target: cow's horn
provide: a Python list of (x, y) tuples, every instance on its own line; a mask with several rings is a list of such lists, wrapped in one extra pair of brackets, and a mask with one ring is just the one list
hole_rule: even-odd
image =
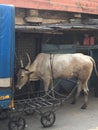
[(28, 58), (28, 62), (29, 61), (26, 67), (24, 68), (28, 69), (28, 68), (31, 64), (31, 60), (29, 54), (27, 52), (26, 54)]
[(22, 69), (24, 67), (22, 59), (20, 59), (20, 64)]

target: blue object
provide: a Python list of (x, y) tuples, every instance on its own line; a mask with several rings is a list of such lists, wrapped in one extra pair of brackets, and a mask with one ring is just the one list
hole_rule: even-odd
[(6, 88), (8, 89), (4, 89), (0, 90), (0, 109), (2, 110), (3, 109), (7, 109), (11, 103), (13, 94), (11, 88)]
[(9, 78), (13, 76), (14, 72), (14, 56), (15, 40), (15, 10), (14, 6), (8, 5), (6, 5), (0, 4), (0, 79), (3, 78)]

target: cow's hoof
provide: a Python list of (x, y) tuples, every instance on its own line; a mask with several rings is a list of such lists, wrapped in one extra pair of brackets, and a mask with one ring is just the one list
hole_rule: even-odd
[(85, 104), (80, 108), (82, 109), (86, 109), (87, 107), (87, 105)]

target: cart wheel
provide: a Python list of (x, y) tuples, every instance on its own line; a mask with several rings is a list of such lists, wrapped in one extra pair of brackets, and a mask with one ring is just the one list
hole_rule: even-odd
[(56, 117), (54, 112), (50, 111), (46, 112), (41, 116), (41, 123), (43, 126), (44, 127), (50, 127), (54, 124)]
[(2, 111), (4, 110), (0, 111), (0, 120), (4, 120), (7, 119), (8, 115), (7, 111)]
[(8, 126), (9, 130), (23, 130), (25, 127), (25, 123), (26, 125), (25, 119), (22, 117), (14, 117), (13, 119), (11, 118), (8, 124)]

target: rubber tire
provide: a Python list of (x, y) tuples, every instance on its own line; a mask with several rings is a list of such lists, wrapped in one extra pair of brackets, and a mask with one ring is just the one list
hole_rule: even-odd
[[(56, 119), (55, 113), (51, 111), (50, 111), (43, 113), (43, 115), (41, 117), (41, 124), (44, 125), (42, 126), (46, 128), (47, 127), (51, 127), (54, 123)], [(52, 118), (51, 119), (51, 117), (52, 117)], [(45, 121), (45, 122), (44, 123), (44, 121)], [(47, 123), (48, 123), (48, 124), (47, 125)]]
[(0, 120), (4, 120), (8, 118), (8, 112), (4, 110), (5, 111), (0, 111)]
[[(9, 130), (15, 130), (15, 128), (13, 128), (12, 129), (13, 123), (15, 127), (17, 127), (18, 130), (23, 130), (25, 128), (26, 122), (24, 118), (22, 117), (13, 117), (15, 118), (11, 118), (9, 121), (8, 126)], [(21, 120), (22, 122), (23, 123), (21, 127), (20, 126), (19, 122), (20, 123)], [(19, 127), (21, 128), (18, 128)]]

